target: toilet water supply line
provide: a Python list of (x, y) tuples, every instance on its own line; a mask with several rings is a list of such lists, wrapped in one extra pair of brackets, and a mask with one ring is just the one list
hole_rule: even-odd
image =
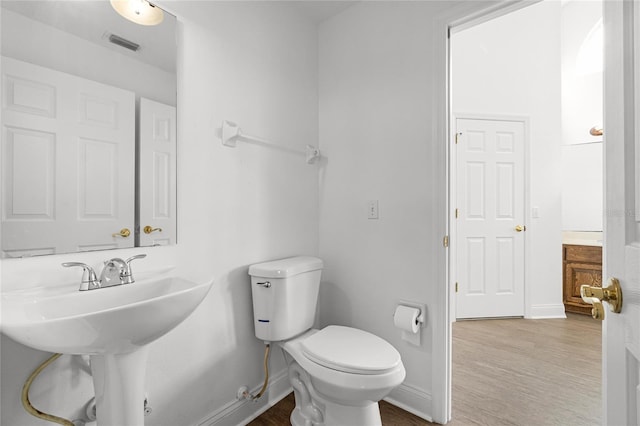
[(262, 387), (259, 392), (255, 395), (250, 394), (248, 391), (244, 391), (242, 395), (246, 399), (250, 399), (255, 401), (262, 397), (266, 390), (268, 385), (269, 377), (269, 363), (270, 345), (269, 343), (265, 343), (264, 363), (264, 367), (265, 379)]
[(43, 420), (60, 424), (64, 426), (75, 426), (72, 422), (66, 419), (40, 411), (34, 407), (29, 400), (29, 391), (32, 383), (39, 374), (47, 367), (63, 354), (56, 353), (41, 364), (33, 371), (24, 384), (21, 397), (23, 406), (28, 413)]

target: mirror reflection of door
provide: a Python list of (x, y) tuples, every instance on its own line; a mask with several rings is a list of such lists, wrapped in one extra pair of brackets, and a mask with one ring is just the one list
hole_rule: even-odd
[(139, 172), (139, 219), (138, 230), (139, 246), (167, 245), (176, 243), (176, 175), (175, 171), (176, 163), (176, 108), (165, 104), (142, 98), (140, 102), (139, 119), (140, 123)]
[(3, 104), (2, 124), (3, 216), (3, 251), (6, 256), (15, 257), (114, 248), (133, 247), (133, 238), (120, 233), (121, 229), (133, 229), (134, 224), (132, 187), (134, 178), (135, 132), (135, 96), (132, 92), (2, 56)]
[[(0, 57), (0, 74), (4, 75), (0, 97), (4, 98), (0, 113), (1, 157), (0, 258), (19, 257), (132, 247), (141, 243), (136, 230), (139, 225), (140, 201), (136, 198), (140, 133), (137, 106), (144, 97), (176, 108), (176, 88), (177, 18), (165, 12), (161, 25), (141, 26), (116, 14), (109, 2), (99, 1), (75, 2), (52, 0), (0, 1)], [(174, 244), (175, 226), (153, 224), (155, 220), (147, 222), (155, 230), (145, 244)], [(114, 134), (114, 126), (123, 131), (130, 124), (125, 148), (123, 138)], [(116, 93), (128, 93), (125, 107), (122, 100), (106, 92), (112, 89)], [(42, 70), (31, 76), (26, 69), (29, 65)], [(175, 211), (175, 193), (166, 198)], [(17, 62), (25, 64), (17, 71), (13, 65)], [(43, 77), (47, 69), (51, 75), (67, 77)], [(170, 239), (165, 229), (174, 229)], [(101, 227), (101, 221), (107, 223), (108, 230)], [(176, 173), (175, 162), (169, 172)], [(165, 177), (170, 182), (175, 182), (175, 177)], [(72, 138), (84, 138), (71, 144)], [(165, 235), (158, 235), (160, 227)]]

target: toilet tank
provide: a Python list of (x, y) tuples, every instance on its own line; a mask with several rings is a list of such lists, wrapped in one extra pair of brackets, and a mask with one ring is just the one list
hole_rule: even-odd
[(254, 313), (254, 322), (255, 334), (258, 339), (269, 342), (286, 340), (312, 328), (315, 318), (321, 273), (323, 263), (321, 259), (308, 256), (300, 256), (252, 265), (249, 267)]

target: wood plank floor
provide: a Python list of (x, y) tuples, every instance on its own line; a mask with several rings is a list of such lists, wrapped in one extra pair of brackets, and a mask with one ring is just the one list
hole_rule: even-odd
[[(453, 418), (449, 425), (456, 426), (530, 426), (595, 426), (601, 424), (601, 324), (587, 316), (568, 314), (568, 319), (536, 320), (510, 319), (471, 321), (459, 321), (453, 324)], [(249, 426), (284, 426), (289, 424), (289, 415), (295, 404), (292, 394), (251, 422)], [(380, 408), (384, 426), (419, 426), (432, 424), (381, 400)]]

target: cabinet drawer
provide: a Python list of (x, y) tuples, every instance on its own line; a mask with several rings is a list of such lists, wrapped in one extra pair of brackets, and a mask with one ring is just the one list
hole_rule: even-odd
[(602, 262), (602, 247), (594, 246), (586, 246), (568, 245), (564, 245), (564, 259), (567, 261), (587, 262), (601, 264)]

